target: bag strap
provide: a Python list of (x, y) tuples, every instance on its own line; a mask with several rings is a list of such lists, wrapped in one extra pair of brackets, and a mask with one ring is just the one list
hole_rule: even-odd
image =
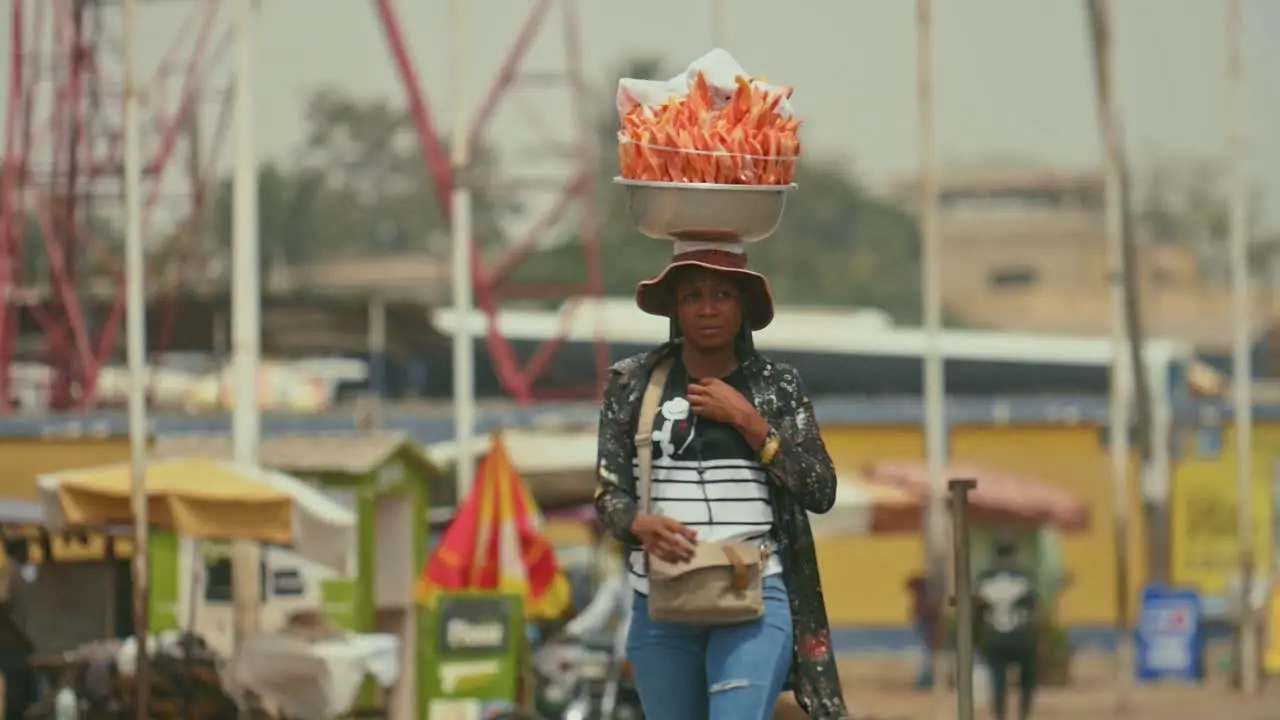
[(651, 511), (652, 501), (652, 431), (654, 427), (655, 418), (673, 363), (672, 359), (668, 357), (660, 361), (653, 367), (640, 405), (635, 444), (639, 474), (637, 478), (640, 511), (647, 513)]
[(742, 591), (747, 589), (749, 579), (746, 564), (738, 550), (731, 544), (725, 543), (722, 549), (732, 569), (731, 580), (730, 586), (733, 590)]

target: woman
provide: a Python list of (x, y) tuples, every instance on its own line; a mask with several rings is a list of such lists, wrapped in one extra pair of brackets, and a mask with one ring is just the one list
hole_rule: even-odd
[[(793, 690), (800, 705), (813, 719), (847, 718), (833, 651), (807, 512), (824, 513), (834, 504), (836, 475), (795, 368), (768, 360), (752, 348), (751, 332), (768, 326), (774, 313), (768, 281), (748, 268), (743, 246), (676, 242), (676, 254), (662, 274), (637, 286), (636, 301), (643, 312), (671, 318), (673, 340), (647, 353), (621, 361), (612, 368), (600, 416), (597, 513), (611, 533), (629, 546), (633, 609), (627, 648), (646, 716), (666, 720), (750, 720), (771, 718), (776, 698), (785, 687)], [(728, 626), (655, 622), (649, 616), (646, 554), (672, 563), (689, 560), (694, 542), (754, 541), (757, 537), (771, 549), (763, 566), (764, 612), (760, 619)], [(636, 436), (640, 406), (654, 367), (669, 360), (670, 367), (654, 429), (651, 471), (652, 513), (638, 506)]]

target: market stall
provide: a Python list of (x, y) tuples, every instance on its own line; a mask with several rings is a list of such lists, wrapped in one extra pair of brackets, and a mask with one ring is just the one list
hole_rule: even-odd
[[(1085, 501), (1062, 489), (1025, 476), (970, 465), (952, 465), (944, 468), (944, 477), (950, 480), (972, 480), (976, 484), (967, 493), (970, 580), (993, 564), (997, 542), (1009, 542), (1014, 546), (1020, 564), (1029, 571), (1036, 586), (1037, 601), (1041, 683), (1064, 684), (1069, 678), (1072, 651), (1064, 630), (1058, 626), (1056, 609), (1058, 601), (1070, 581), (1062, 554), (1061, 535), (1087, 531), (1090, 521), (1090, 511)], [(860, 476), (866, 484), (898, 493), (915, 504), (914, 522), (900, 526), (900, 531), (919, 532), (923, 530), (924, 509), (931, 491), (929, 472), (925, 463), (913, 461), (876, 461), (862, 466)]]
[(385, 634), (355, 634), (326, 628), (302, 633), (295, 629), (248, 638), (227, 669), (230, 684), (248, 689), (258, 696), (270, 700), (283, 717), (300, 720), (325, 720), (342, 716), (362, 704), (360, 696), (368, 681), (385, 690), (395, 684), (401, 673), (400, 641), (396, 636)]
[(518, 704), (525, 659), (525, 622), (557, 617), (566, 611), (571, 600), (569, 585), (557, 563), (553, 546), (542, 532), (542, 515), (514, 462), (503, 435), (495, 434), (488, 442), (488, 450), (477, 466), (476, 481), (423, 569), (419, 581), (419, 600), (427, 611), (418, 679), (420, 687), (418, 717), (432, 717), (445, 712), (467, 713), (509, 708)]
[[(1034, 569), (1039, 593), (1047, 607), (1052, 607), (1068, 581), (1062, 556), (1060, 536), (1088, 530), (1091, 513), (1085, 501), (1069, 492), (1028, 477), (975, 466), (953, 465), (944, 468), (944, 477), (951, 479), (973, 479), (977, 484), (968, 497), (971, 532), (971, 566), (976, 574), (991, 562), (997, 539), (1014, 542), (1021, 561)], [(909, 461), (878, 461), (865, 464), (858, 475), (861, 485), (892, 493), (915, 508), (898, 516), (901, 521), (893, 526), (893, 532), (923, 532), (924, 510), (930, 493), (929, 474), (925, 463)]]
[[(160, 538), (182, 537), (195, 540), (248, 540), (288, 547), (310, 561), (343, 572), (351, 565), (356, 521), (352, 512), (307, 483), (282, 473), (209, 458), (170, 458), (147, 465), (146, 489), (150, 519)], [(38, 478), (44, 523), (52, 528), (126, 526), (132, 519), (130, 504), (130, 469), (126, 464), (55, 473)], [(151, 648), (158, 670), (172, 665), (176, 670), (153, 675), (153, 717), (166, 717), (175, 706), (189, 711), (193, 697), (218, 696), (227, 679), (210, 670), (227, 649), (209, 648), (197, 636), (179, 635), (180, 641), (158, 642)], [(68, 666), (62, 673), (64, 679), (87, 677), (89, 668), (106, 666), (96, 675), (110, 679), (95, 688), (83, 683), (78, 690), (95, 694), (104, 707), (127, 707), (133, 663), (126, 661), (132, 639), (86, 654), (82, 649), (44, 660), (45, 667)], [(170, 603), (155, 603), (149, 614), (159, 627), (167, 623), (196, 628), (195, 610), (199, 601), (190, 591), (203, 575), (177, 557), (169, 556), (169, 567), (160, 567), (152, 575), (189, 588), (187, 593), (173, 592)], [(225, 702), (206, 703), (215, 718)], [(357, 639), (345, 635), (332, 641), (354, 643)], [(178, 652), (164, 652), (165, 647), (178, 647)], [(216, 681), (218, 693), (208, 685)]]
[[(351, 434), (286, 435), (263, 438), (259, 448), (260, 464), (301, 479), (355, 514), (354, 570), (346, 573), (331, 573), (309, 568), (282, 552), (267, 558), (269, 575), (278, 572), (303, 585), (285, 596), (268, 587), (268, 605), (264, 610), (262, 628), (271, 631), (283, 628), (290, 612), (321, 604), (330, 620), (346, 629), (364, 633), (389, 633), (401, 639), (403, 677), (415, 677), (419, 654), (417, 644), (421, 620), (414, 599), (414, 582), (424, 563), (429, 535), (428, 514), (450, 515), (457, 499), (453, 479), (404, 432), (372, 432)], [(178, 457), (231, 458), (231, 442), (226, 436), (186, 436), (158, 439), (153, 454), (161, 458)], [(408, 715), (416, 703), (417, 683), (405, 682), (393, 689), (391, 702), (397, 713)], [(207, 613), (230, 619), (231, 604), (224, 601)]]

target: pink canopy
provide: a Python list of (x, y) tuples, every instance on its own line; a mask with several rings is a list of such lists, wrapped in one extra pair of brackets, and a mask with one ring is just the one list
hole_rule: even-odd
[[(969, 495), (971, 516), (980, 520), (1038, 526), (1047, 525), (1063, 531), (1074, 532), (1087, 529), (1090, 521), (1089, 508), (1083, 500), (1064, 490), (1020, 476), (966, 465), (950, 465), (943, 470), (946, 479), (974, 479), (978, 485)], [(893, 487), (903, 491), (923, 502), (928, 497), (929, 483), (927, 466), (922, 462), (902, 461), (880, 461), (868, 463), (863, 469), (863, 478), (870, 483)]]

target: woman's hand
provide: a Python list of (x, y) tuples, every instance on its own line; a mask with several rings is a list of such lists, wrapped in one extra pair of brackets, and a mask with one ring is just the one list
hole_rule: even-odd
[(687, 389), (687, 397), (694, 415), (735, 427), (741, 424), (744, 418), (756, 413), (755, 408), (748, 399), (731, 386), (719, 379), (705, 379), (690, 384)]
[(630, 527), (631, 531), (641, 542), (646, 551), (664, 561), (672, 563), (686, 563), (693, 558), (696, 541), (696, 532), (676, 520), (665, 516), (647, 513), (638, 514)]
[(687, 394), (692, 411), (695, 415), (728, 425), (738, 431), (754, 449), (759, 450), (769, 432), (769, 428), (752, 403), (736, 389), (719, 379), (708, 379), (689, 384)]

